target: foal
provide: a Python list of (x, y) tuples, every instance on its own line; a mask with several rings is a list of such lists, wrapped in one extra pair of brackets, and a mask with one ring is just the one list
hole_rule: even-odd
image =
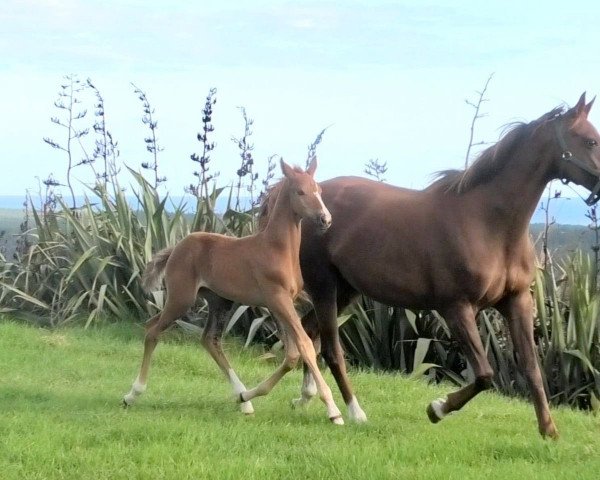
[[(330, 389), (325, 382), (317, 366), (315, 352), (312, 342), (304, 331), (294, 308), (293, 300), (302, 291), (303, 283), (299, 265), (300, 223), (302, 218), (314, 220), (322, 232), (331, 225), (331, 215), (321, 200), (320, 188), (313, 178), (317, 159), (313, 159), (306, 172), (280, 161), (284, 179), (276, 186), (277, 196), (269, 222), (264, 229), (254, 235), (241, 238), (235, 238), (212, 233), (198, 232), (190, 234), (173, 247), (158, 252), (147, 267), (143, 281), (146, 291), (157, 287), (164, 272), (167, 296), (163, 311), (151, 319), (146, 328), (143, 360), (139, 374), (130, 391), (123, 398), (125, 406), (133, 404), (136, 398), (145, 391), (151, 357), (158, 341), (159, 334), (194, 305), (198, 294), (207, 300), (209, 307), (209, 317), (202, 336), (202, 343), (229, 380), (244, 413), (253, 413), (251, 398), (268, 393), (282, 376), (294, 366), (301, 357), (315, 377), (318, 393), (326, 405), (329, 418), (336, 424), (343, 423), (340, 411), (334, 403)], [(221, 348), (220, 341), (227, 313), (234, 302), (254, 306), (267, 306), (282, 327), (286, 352), (284, 362), (271, 377), (252, 390), (247, 391), (228, 362)]]

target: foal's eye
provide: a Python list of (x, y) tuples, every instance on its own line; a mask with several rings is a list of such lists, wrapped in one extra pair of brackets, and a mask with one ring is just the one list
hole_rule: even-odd
[(301, 196), (305, 195), (305, 192), (302, 190), (297, 190), (297, 195)]
[(590, 147), (594, 147), (598, 145), (598, 143), (597, 141), (592, 139), (585, 140), (586, 146)]

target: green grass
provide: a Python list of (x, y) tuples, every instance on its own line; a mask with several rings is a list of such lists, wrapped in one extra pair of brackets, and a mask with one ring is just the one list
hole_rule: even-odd
[[(318, 400), (302, 411), (290, 410), (289, 400), (297, 395), (302, 372), (291, 372), (269, 396), (254, 400), (256, 414), (247, 418), (238, 412), (231, 398), (229, 387), (215, 365), (195, 343), (170, 333), (156, 351), (147, 393), (126, 411), (119, 403), (136, 375), (142, 353), (142, 327), (127, 324), (106, 326), (86, 331), (77, 328), (47, 331), (3, 321), (0, 325), (0, 478), (6, 479), (245, 479), (362, 479), (393, 478), (472, 479), (517, 478), (572, 479), (597, 478), (600, 470), (600, 419), (564, 408), (552, 411), (562, 435), (557, 443), (539, 438), (531, 404), (489, 393), (481, 395), (461, 412), (436, 425), (429, 424), (424, 411), (428, 402), (452, 389), (451, 385), (434, 386), (399, 376), (350, 372), (359, 397), (371, 420), (366, 425), (332, 426), (327, 419), (324, 407)], [(243, 350), (234, 342), (227, 342), (228, 352), (242, 379), (251, 386), (271, 372), (274, 364), (258, 359), (258, 350)], [(326, 379), (334, 388), (332, 377), (327, 373)], [(335, 388), (338, 405), (343, 405)]]

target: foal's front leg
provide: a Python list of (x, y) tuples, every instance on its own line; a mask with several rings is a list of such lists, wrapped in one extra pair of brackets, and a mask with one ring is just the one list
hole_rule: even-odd
[(288, 335), (282, 325), (281, 327), (282, 340), (284, 347), (285, 356), (281, 365), (266, 379), (257, 386), (249, 390), (240, 393), (239, 398), (239, 402), (247, 402), (254, 397), (267, 395), (282, 378), (286, 374), (295, 367), (300, 357), (297, 347), (295, 342), (289, 340)]
[[(317, 393), (317, 388), (316, 383), (312, 374), (305, 363), (303, 363), (303, 380), (301, 388), (301, 396), (298, 398), (292, 399), (292, 405), (294, 408), (299, 407), (301, 408), (307, 405)], [(314, 308), (311, 309), (301, 320), (302, 325), (304, 330), (312, 341), (317, 355), (320, 348), (320, 344), (316, 314)]]
[[(312, 342), (302, 327), (301, 322), (296, 312), (291, 298), (283, 293), (271, 297), (268, 302), (268, 306), (272, 313), (276, 316), (287, 333), (289, 344), (295, 343), (302, 359), (307, 365), (315, 380), (319, 396), (326, 405), (329, 418), (335, 424), (344, 424), (340, 411), (334, 401), (332, 395), (331, 390), (325, 381), (318, 367), (315, 350)], [(244, 394), (242, 400), (249, 399)]]

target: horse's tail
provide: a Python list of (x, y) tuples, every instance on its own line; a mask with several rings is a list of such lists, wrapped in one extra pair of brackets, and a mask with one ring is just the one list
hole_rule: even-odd
[(174, 248), (175, 247), (169, 247), (158, 252), (147, 265), (142, 278), (142, 287), (147, 293), (157, 289), (162, 279), (167, 262)]

